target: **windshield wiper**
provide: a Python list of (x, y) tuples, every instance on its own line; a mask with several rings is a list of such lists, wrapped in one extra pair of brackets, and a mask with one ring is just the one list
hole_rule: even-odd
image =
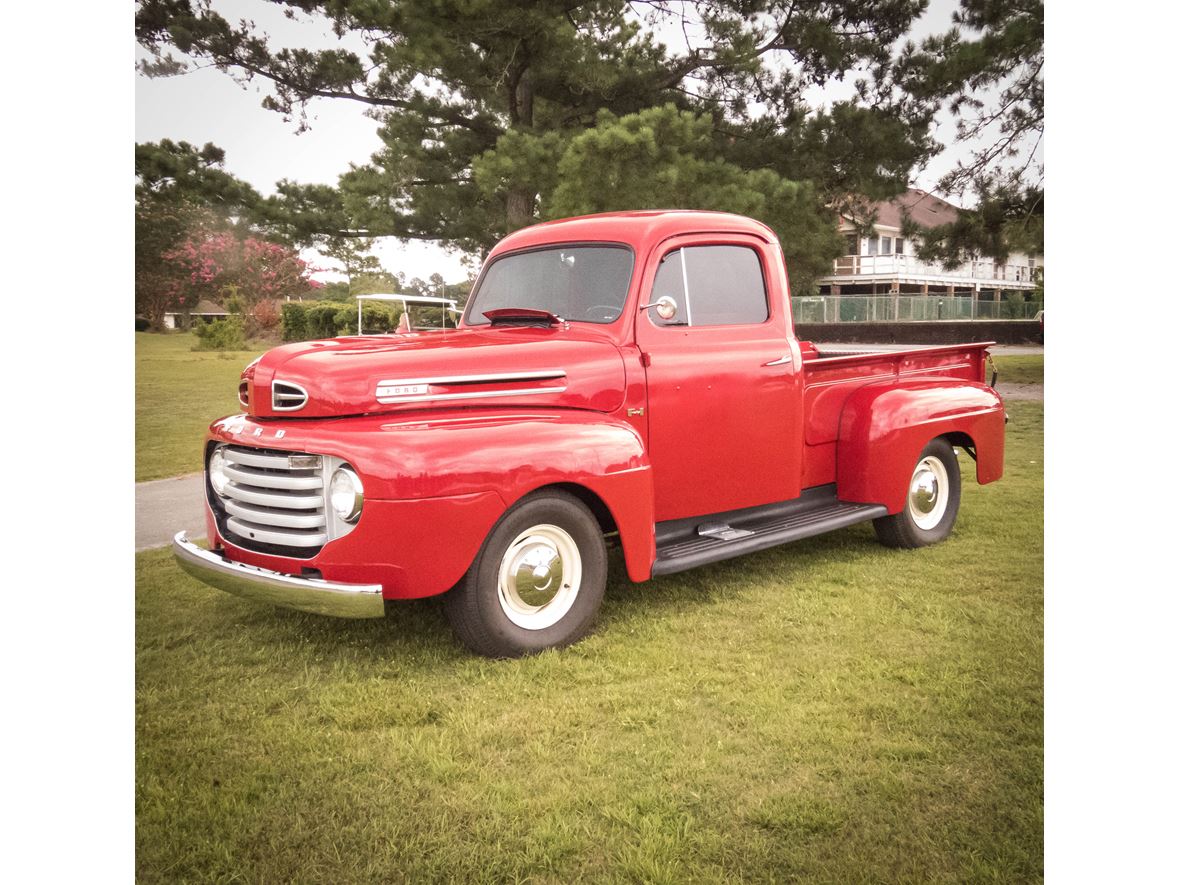
[(482, 315), (488, 319), (493, 326), (498, 325), (537, 326), (546, 327), (557, 324), (564, 324), (564, 319), (546, 310), (526, 308), (510, 307), (484, 311)]

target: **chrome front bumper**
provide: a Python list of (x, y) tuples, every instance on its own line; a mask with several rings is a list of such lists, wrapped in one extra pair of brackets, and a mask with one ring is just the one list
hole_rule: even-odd
[(174, 554), (181, 568), (200, 581), (222, 590), (248, 599), (319, 614), (350, 618), (371, 618), (385, 615), (381, 584), (346, 584), (288, 575), (270, 570), (229, 561), (217, 553), (199, 547), (188, 540), (182, 530), (174, 536), (172, 545)]

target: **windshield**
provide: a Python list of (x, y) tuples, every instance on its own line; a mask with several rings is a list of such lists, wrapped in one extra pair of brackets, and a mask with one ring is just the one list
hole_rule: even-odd
[(633, 254), (628, 247), (605, 245), (578, 245), (544, 248), (497, 258), (487, 269), (471, 299), (465, 322), (469, 325), (485, 325), (490, 321), (483, 315), (485, 311), (508, 308), (524, 308), (547, 311), (565, 320), (606, 324), (618, 319), (624, 307), (633, 264)]

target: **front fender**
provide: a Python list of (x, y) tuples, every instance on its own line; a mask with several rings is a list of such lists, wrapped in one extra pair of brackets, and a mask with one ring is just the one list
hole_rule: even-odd
[(842, 410), (837, 443), (837, 493), (840, 500), (882, 504), (893, 514), (903, 509), (912, 471), (923, 448), (934, 438), (951, 434), (953, 443), (972, 445), (977, 453), (976, 476), (980, 485), (999, 479), (1003, 471), (1005, 413), (1000, 396), (984, 383), (943, 379), (919, 379), (898, 383), (868, 384), (849, 397)]
[(456, 485), (442, 494), (454, 494), (459, 488), (472, 489), (477, 485), (501, 495), (507, 509), (530, 493), (547, 486), (574, 486), (591, 491), (606, 507), (617, 528), (629, 576), (636, 582), (649, 579), (655, 556), (654, 515), (654, 490), (650, 462), (641, 436), (630, 423), (597, 413), (582, 411), (556, 411), (485, 424), (476, 432), (462, 433), (455, 443), (430, 448), (436, 459), (431, 472), (438, 478), (449, 476)]
[[(234, 549), (233, 559), (287, 572), (313, 566), (331, 580), (381, 580), (387, 598), (412, 598), (445, 592), (465, 573), (484, 539), (505, 510), (529, 492), (548, 485), (571, 485), (588, 489), (603, 502), (618, 528), (629, 575), (638, 582), (649, 577), (654, 554), (654, 520), (651, 469), (641, 436), (630, 424), (599, 413), (579, 410), (458, 409), (391, 416), (363, 416), (331, 420), (259, 420), (237, 415), (213, 424), (210, 439), (272, 449), (333, 455), (350, 463), (362, 478), (367, 508), (354, 533), (326, 545), (313, 561), (290, 561)], [(379, 577), (368, 573), (376, 566), (383, 572)]]

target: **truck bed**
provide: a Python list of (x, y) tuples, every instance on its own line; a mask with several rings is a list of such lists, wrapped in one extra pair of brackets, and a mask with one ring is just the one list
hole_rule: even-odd
[(847, 350), (828, 350), (808, 342), (800, 342), (804, 372), (804, 487), (810, 487), (833, 482), (836, 474), (835, 451), (841, 413), (848, 396), (866, 384), (894, 382), (919, 378), (957, 378), (973, 381), (984, 381), (987, 349), (996, 342), (981, 342), (944, 346), (922, 347), (897, 351)]

